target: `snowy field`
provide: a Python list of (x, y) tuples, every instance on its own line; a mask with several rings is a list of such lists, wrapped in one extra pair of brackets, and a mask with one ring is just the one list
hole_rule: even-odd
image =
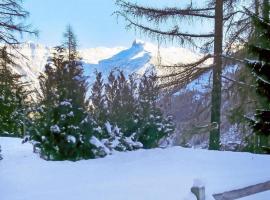
[[(189, 200), (196, 199), (189, 192), (194, 180), (198, 180), (206, 185), (207, 200), (213, 199), (212, 194), (239, 188), (270, 180), (270, 156), (257, 155), (246, 153), (218, 152), (203, 150), (188, 149), (177, 147), (166, 149), (140, 150), (135, 152), (119, 153), (100, 159), (75, 162), (64, 161), (60, 162), (45, 161), (39, 158), (40, 157), (32, 152), (32, 146), (29, 144), (21, 144), (21, 140), (9, 138), (0, 138), (0, 142), (4, 159), (0, 163), (0, 199), (3, 200)], [(260, 200), (270, 200), (270, 192), (264, 192), (245, 199)]]

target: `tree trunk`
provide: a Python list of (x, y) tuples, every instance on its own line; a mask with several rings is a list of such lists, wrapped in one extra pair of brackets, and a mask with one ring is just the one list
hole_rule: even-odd
[(221, 56), (222, 52), (223, 30), (223, 0), (216, 0), (215, 11), (215, 27), (214, 58), (213, 79), (212, 97), (211, 116), (211, 123), (213, 128), (210, 132), (209, 147), (209, 149), (214, 150), (219, 150), (220, 148), (220, 125), (221, 119), (220, 121), (221, 115), (221, 90), (222, 84), (221, 80), (222, 66), (222, 58)]

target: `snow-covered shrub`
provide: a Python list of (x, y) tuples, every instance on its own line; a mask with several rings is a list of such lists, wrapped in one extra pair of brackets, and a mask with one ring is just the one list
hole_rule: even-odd
[(96, 131), (92, 137), (91, 136), (90, 143), (95, 147), (93, 151), (96, 157), (103, 157), (107, 155), (111, 154), (115, 151), (130, 151), (139, 149), (144, 147), (143, 146), (141, 142), (136, 141), (135, 133), (128, 137), (123, 133), (122, 133), (120, 127), (119, 129), (117, 125), (113, 126), (108, 122), (107, 121), (101, 129), (101, 127), (95, 128)]
[(95, 158), (95, 152), (92, 150), (96, 148), (90, 141), (93, 134), (94, 134), (93, 123), (91, 119), (88, 114), (73, 106), (71, 100), (66, 100), (61, 102), (57, 105), (46, 109), (41, 112), (37, 118), (35, 131), (32, 132), (32, 140), (39, 142), (40, 152), (43, 158), (50, 160), (74, 160), (91, 158)]
[[(64, 35), (65, 42), (60, 46), (55, 48), (55, 51), (45, 66), (45, 71), (39, 77), (40, 83), (40, 87), (42, 91), (43, 97), (37, 110), (33, 118), (35, 122), (31, 131), (31, 138), (34, 142), (36, 146), (40, 148), (40, 154), (44, 159), (55, 160), (74, 160), (94, 158), (96, 157), (95, 152), (96, 146), (91, 143), (91, 139), (95, 132), (95, 123), (87, 112), (87, 106), (88, 104), (85, 98), (88, 86), (87, 79), (84, 75), (82, 62), (81, 62), (76, 49), (77, 45), (71, 27), (67, 27), (67, 31)], [(71, 44), (73, 48), (68, 48)]]
[(135, 135), (137, 135), (135, 133), (128, 137), (123, 133), (122, 133), (120, 128), (117, 125), (113, 126), (108, 122), (106, 122), (103, 129), (105, 137), (101, 139), (102, 144), (103, 144), (111, 151), (130, 151), (142, 148), (143, 146), (140, 142), (136, 141)]
[[(131, 75), (128, 80), (122, 71), (114, 70), (109, 73), (107, 78), (107, 82), (103, 84), (102, 73), (96, 73), (96, 80), (92, 88), (92, 93), (90, 97), (91, 103), (91, 111), (95, 119), (102, 128), (105, 120), (105, 123), (102, 133), (102, 137), (97, 137), (105, 143), (108, 148), (120, 151), (131, 150), (142, 147), (142, 143), (144, 148), (152, 148), (157, 147), (162, 143), (163, 148), (165, 143), (166, 138), (171, 136), (174, 131), (174, 124), (171, 116), (166, 118), (163, 115), (157, 104), (159, 92), (156, 76), (154, 73), (148, 73), (144, 75), (139, 79)], [(138, 141), (141, 143), (136, 143)]]
[(96, 157), (103, 157), (111, 154), (115, 151), (130, 151), (138, 149), (143, 148), (143, 144), (135, 140), (135, 133), (128, 137), (124, 136), (120, 129), (117, 125), (113, 126), (108, 122), (106, 122), (103, 128), (100, 127), (94, 128), (94, 133), (90, 140), (90, 142), (93, 146), (92, 150), (91, 150), (95, 156)]

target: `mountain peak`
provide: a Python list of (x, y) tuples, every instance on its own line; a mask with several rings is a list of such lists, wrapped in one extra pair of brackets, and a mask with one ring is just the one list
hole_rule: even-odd
[(135, 39), (133, 42), (132, 46), (144, 46), (145, 44), (145, 42), (144, 41), (139, 39)]

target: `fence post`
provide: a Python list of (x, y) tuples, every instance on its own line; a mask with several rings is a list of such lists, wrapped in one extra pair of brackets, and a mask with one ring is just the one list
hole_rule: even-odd
[(191, 188), (191, 192), (196, 196), (197, 200), (205, 200), (205, 187), (203, 186), (194, 186)]

